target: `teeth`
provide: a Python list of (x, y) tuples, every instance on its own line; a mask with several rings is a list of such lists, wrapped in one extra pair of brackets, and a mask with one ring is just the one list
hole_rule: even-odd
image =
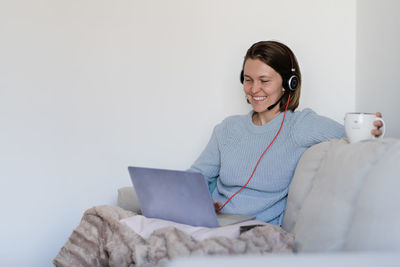
[(253, 97), (253, 99), (257, 101), (261, 101), (267, 98), (265, 97)]

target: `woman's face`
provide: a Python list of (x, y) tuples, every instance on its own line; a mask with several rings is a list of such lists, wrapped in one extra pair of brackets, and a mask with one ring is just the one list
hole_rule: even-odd
[[(272, 68), (260, 60), (258, 59), (247, 59), (244, 65), (244, 80), (243, 84), (245, 93), (252, 106), (254, 111), (259, 113), (262, 112), (267, 111), (267, 108), (277, 102), (284, 92), (282, 85), (282, 77)], [(273, 110), (279, 110), (279, 104)]]

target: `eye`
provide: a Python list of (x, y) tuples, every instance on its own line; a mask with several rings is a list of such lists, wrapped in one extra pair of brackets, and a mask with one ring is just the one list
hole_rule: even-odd
[(247, 82), (251, 82), (251, 79), (247, 78), (245, 78), (244, 81)]
[(270, 81), (268, 80), (261, 80), (262, 83), (268, 83)]

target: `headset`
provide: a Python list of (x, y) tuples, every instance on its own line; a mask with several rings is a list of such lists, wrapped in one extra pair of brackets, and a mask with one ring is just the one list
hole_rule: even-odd
[[(275, 44), (286, 50), (288, 55), (289, 55), (291, 62), (291, 75), (287, 76), (282, 76), (282, 80), (283, 80), (282, 84), (283, 88), (284, 88), (290, 92), (293, 92), (298, 88), (299, 84), (299, 78), (296, 74), (296, 70), (294, 64), (294, 56), (290, 49), (284, 45), (278, 42), (274, 41), (270, 41), (270, 42)], [(244, 81), (244, 71), (243, 68), (240, 74), (240, 81), (243, 85)]]

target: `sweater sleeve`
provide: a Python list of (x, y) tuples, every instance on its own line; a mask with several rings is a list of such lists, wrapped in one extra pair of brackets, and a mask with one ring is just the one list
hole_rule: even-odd
[(345, 136), (344, 126), (333, 120), (329, 118), (319, 115), (310, 109), (304, 109), (301, 113), (297, 119), (291, 132), (296, 143), (299, 145), (307, 147), (326, 141), (330, 139), (337, 139), (344, 138)]
[(204, 150), (199, 157), (194, 163), (188, 171), (198, 172), (202, 173), (209, 185), (209, 186), (211, 192), (215, 187), (217, 177), (218, 179), (220, 168), (220, 153), (217, 135), (218, 129), (218, 124), (214, 129), (211, 138), (208, 143)]

